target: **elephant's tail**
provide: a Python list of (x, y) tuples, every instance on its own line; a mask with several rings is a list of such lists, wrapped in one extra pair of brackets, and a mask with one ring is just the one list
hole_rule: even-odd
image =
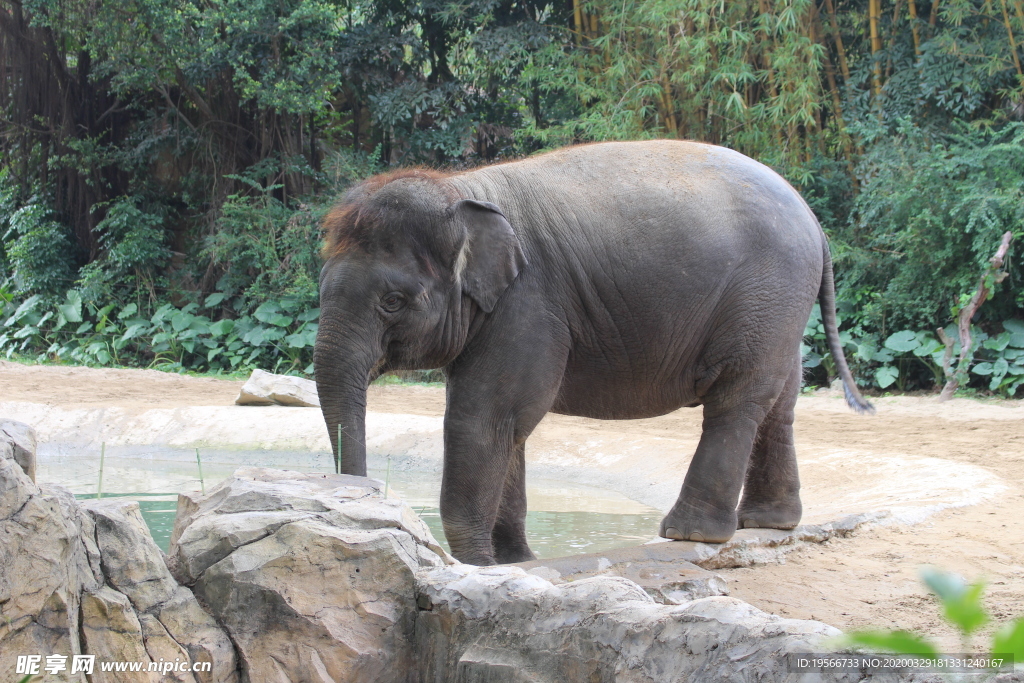
[(874, 406), (866, 400), (859, 390), (846, 361), (838, 332), (835, 309), (834, 277), (830, 252), (827, 240), (823, 236), (823, 267), (818, 297), (827, 343), (840, 377), (843, 382), (845, 397), (849, 406), (859, 413), (873, 414), (875, 410)]

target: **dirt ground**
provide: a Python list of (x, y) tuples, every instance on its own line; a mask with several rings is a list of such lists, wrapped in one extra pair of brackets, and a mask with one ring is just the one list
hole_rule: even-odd
[[(1004, 495), (976, 506), (941, 511), (919, 525), (874, 527), (852, 537), (804, 547), (789, 554), (784, 564), (720, 571), (728, 582), (731, 594), (767, 611), (788, 617), (817, 619), (844, 629), (875, 627), (910, 629), (934, 635), (945, 652), (963, 651), (964, 646), (940, 618), (935, 604), (917, 577), (919, 566), (932, 564), (987, 583), (986, 602), (994, 621), (986, 630), (1024, 613), (1024, 418), (1024, 402), (958, 399), (939, 406), (933, 396), (876, 398), (877, 416), (857, 416), (833, 395), (802, 396), (797, 407), (796, 435), (798, 448), (840, 447), (883, 454), (892, 452), (941, 458), (977, 465), (1002, 478), (1009, 488)], [(175, 375), (152, 371), (21, 365), (0, 361), (0, 401), (26, 401), (71, 407), (114, 406), (145, 408), (232, 404), (242, 382)], [(566, 439), (580, 438), (579, 430), (699, 435), (700, 412), (686, 409), (657, 419), (613, 423), (549, 416), (542, 427), (549, 438), (552, 432)], [(441, 415), (445, 404), (442, 388), (386, 384), (370, 388), (369, 411)], [(974, 643), (977, 650), (988, 640), (984, 634)]]

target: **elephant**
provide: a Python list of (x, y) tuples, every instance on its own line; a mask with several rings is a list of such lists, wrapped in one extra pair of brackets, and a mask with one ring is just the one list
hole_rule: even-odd
[(447, 380), (440, 515), (453, 556), (465, 563), (483, 565), (533, 560), (526, 536), (525, 443), (545, 413), (623, 420), (659, 416), (684, 407), (703, 406), (702, 432), (678, 498), (660, 525), (661, 537), (721, 544), (742, 527), (792, 529), (802, 515), (793, 433), (794, 409), (802, 381), (801, 339), (814, 302), (819, 301), (828, 345), (850, 406), (861, 413), (874, 411), (857, 387), (844, 358), (836, 323), (833, 271), (827, 239), (809, 206), (792, 186), (766, 166), (727, 148), (687, 141), (658, 140), (573, 146), (519, 160), (448, 173), (416, 167), (371, 177), (350, 190), (324, 217), (324, 264), (319, 279), (321, 315), (314, 351), (315, 376), (325, 421), (342, 473), (366, 476), (365, 419), (367, 384), (388, 371), (441, 368)]

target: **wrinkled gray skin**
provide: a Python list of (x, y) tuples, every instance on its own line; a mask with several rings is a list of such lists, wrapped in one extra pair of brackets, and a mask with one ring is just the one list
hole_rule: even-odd
[(740, 527), (793, 528), (802, 516), (792, 425), (801, 376), (800, 343), (814, 301), (820, 301), (830, 346), (854, 409), (871, 410), (857, 390), (842, 355), (835, 324), (832, 268), (826, 240), (812, 212), (792, 187), (767, 167), (728, 149), (690, 142), (656, 141), (588, 145), (439, 178), (422, 175), (357, 187), (344, 199), (359, 238), (325, 263), (320, 279), (321, 319), (315, 350), (316, 380), (334, 451), (339, 423), (344, 431), (342, 472), (365, 475), (365, 404), (367, 383), (386, 370), (444, 368), (447, 378), (441, 517), (454, 557), (480, 565), (532, 559), (525, 532), (524, 458), (526, 440), (547, 411), (603, 419), (647, 418), (688, 406), (703, 405), (703, 432), (677, 501), (661, 524), (662, 537), (724, 543)]

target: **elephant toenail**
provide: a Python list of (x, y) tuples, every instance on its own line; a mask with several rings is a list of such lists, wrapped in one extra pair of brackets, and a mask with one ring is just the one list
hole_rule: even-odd
[(743, 528), (760, 528), (757, 522), (753, 520), (744, 520), (743, 524)]
[(688, 540), (696, 542), (704, 542), (704, 537), (701, 533), (697, 532), (692, 532), (689, 536)]
[(671, 539), (679, 540), (682, 539), (682, 535), (680, 533), (676, 528), (672, 527), (666, 527), (664, 533), (664, 537)]

